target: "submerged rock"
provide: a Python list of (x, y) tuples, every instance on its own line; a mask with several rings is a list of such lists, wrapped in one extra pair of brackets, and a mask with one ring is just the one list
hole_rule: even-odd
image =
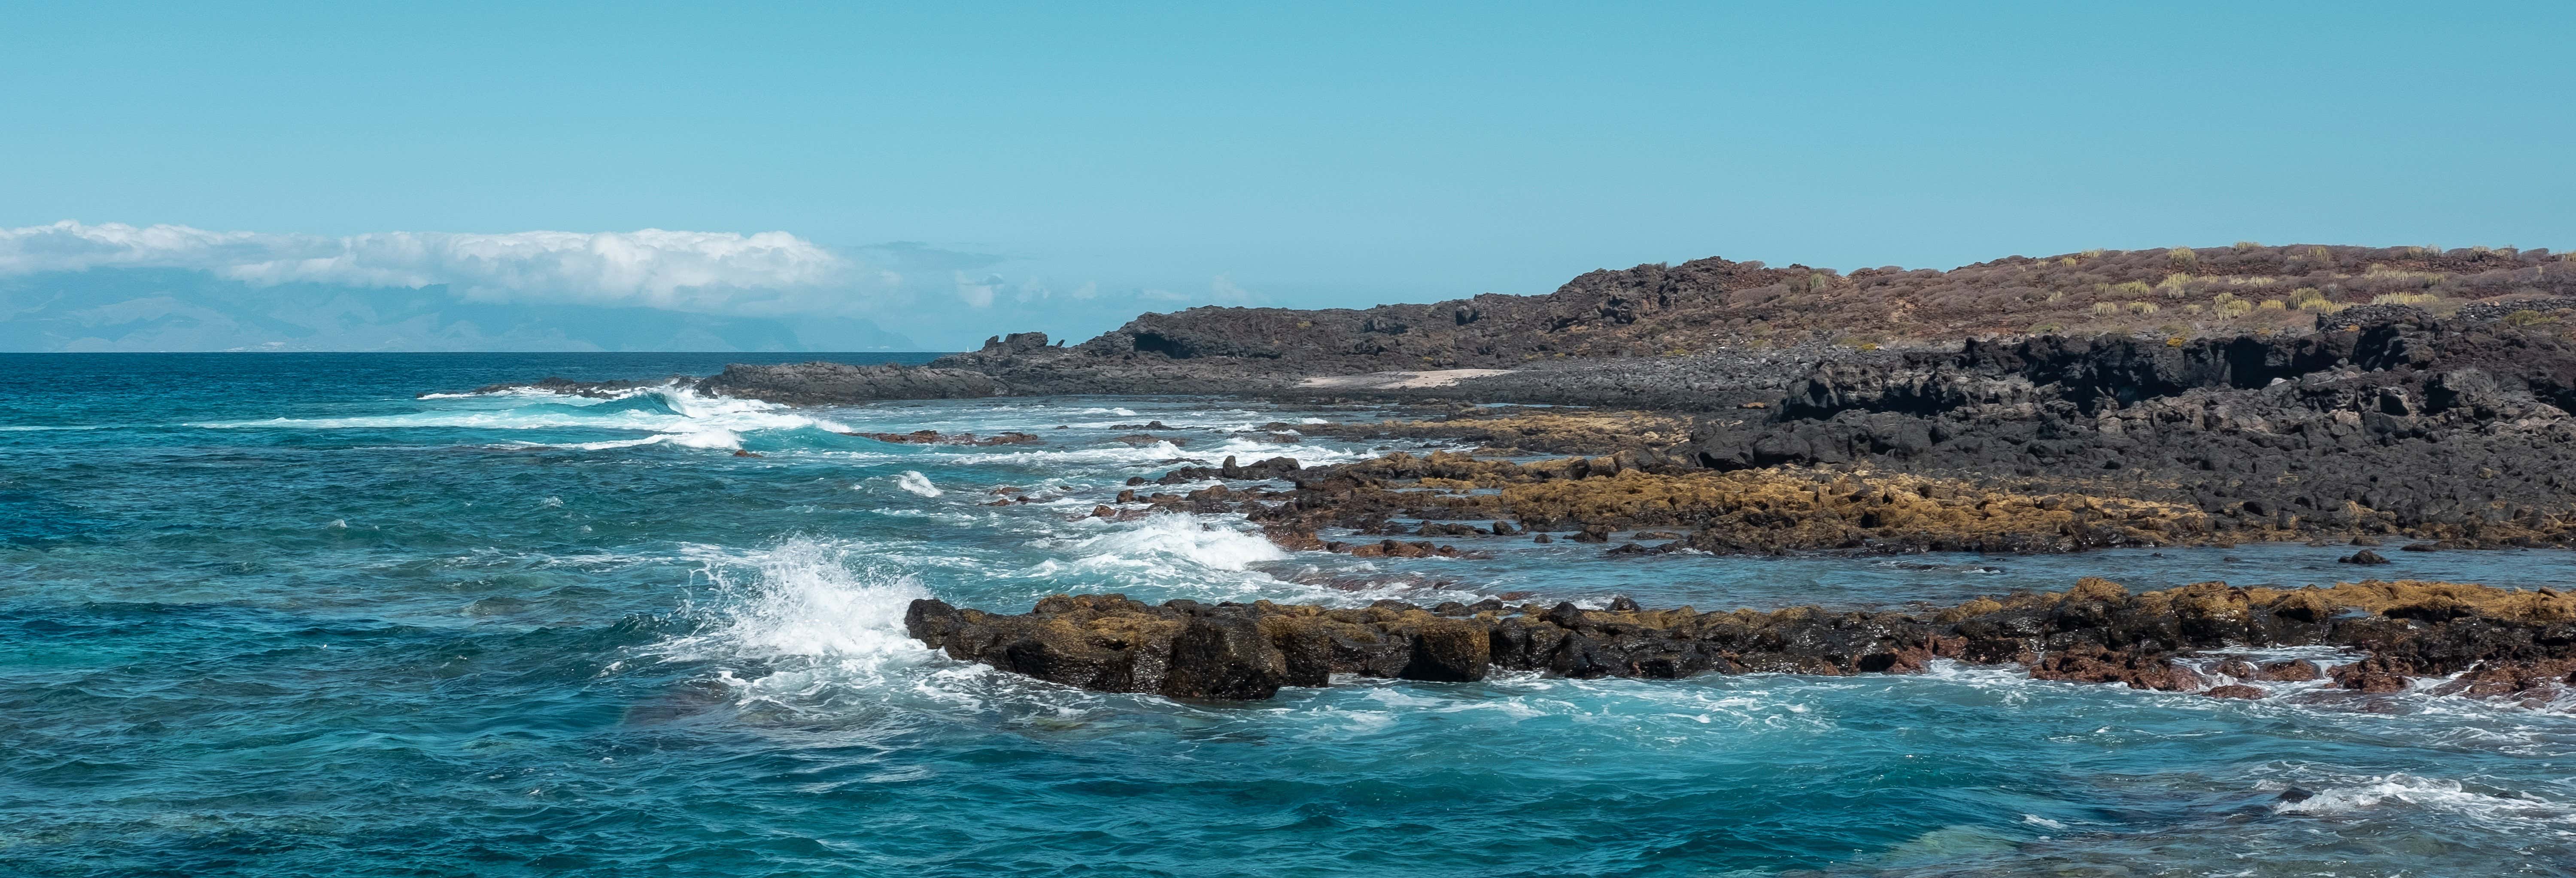
[[(1269, 603), (1207, 605), (1182, 599), (1153, 606), (1117, 595), (1051, 595), (1026, 614), (995, 614), (925, 598), (912, 603), (905, 622), (911, 636), (954, 657), (1085, 689), (1209, 699), (1263, 700), (1283, 686), (1325, 686), (1334, 674), (1444, 682), (1477, 682), (1499, 669), (1580, 678), (1621, 677), (1681, 678), (1701, 673), (1777, 672), (1828, 675), (1920, 672), (1935, 658), (2025, 665), (2036, 679), (2106, 683), (2227, 698), (2264, 696), (2265, 689), (2237, 683), (2219, 686), (2181, 662), (2203, 649), (2327, 644), (2366, 651), (2370, 658), (2332, 670), (2336, 686), (2364, 692), (2400, 692), (2412, 678), (2470, 673), (2451, 692), (2478, 697), (2543, 697), (2576, 680), (2576, 597), (2451, 583), (2373, 582), (2293, 590), (2239, 588), (2216, 582), (2133, 595), (2114, 582), (2088, 578), (2065, 592), (1973, 600), (1929, 615), (1794, 608), (1705, 614), (1689, 607), (1653, 611), (1621, 596), (1605, 610), (1573, 605), (1446, 604), (1431, 610), (1391, 600), (1356, 609)], [(2315, 665), (2294, 659), (2260, 666), (2232, 658), (2218, 667), (2222, 677), (2287, 682), (2317, 679)]]

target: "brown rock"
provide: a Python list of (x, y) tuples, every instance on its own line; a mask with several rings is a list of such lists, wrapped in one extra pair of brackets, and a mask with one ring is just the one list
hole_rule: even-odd
[(1289, 679), (1286, 657), (1249, 617), (1193, 617), (1171, 642), (1169, 669), (1161, 687), (1162, 694), (1178, 698), (1256, 700), (1269, 698)]
[(2259, 675), (2255, 679), (2278, 682), (2303, 682), (2316, 680), (2321, 676), (2315, 664), (2304, 660), (2286, 660), (2277, 662), (2266, 663), (2259, 668)]

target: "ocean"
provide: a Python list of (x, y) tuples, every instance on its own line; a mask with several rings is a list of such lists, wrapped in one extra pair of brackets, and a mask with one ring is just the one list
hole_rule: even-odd
[[(906, 638), (900, 619), (915, 597), (1018, 613), (1051, 592), (1118, 591), (1140, 599), (1440, 602), (1510, 592), (1597, 605), (1623, 593), (1653, 607), (1909, 606), (2110, 577), (2137, 591), (2204, 580), (2290, 585), (2350, 578), (2329, 549), (2278, 545), (2033, 557), (1767, 558), (1605, 555), (1599, 546), (1500, 537), (1459, 540), (1492, 558), (1365, 559), (1279, 549), (1234, 517), (1169, 515), (1122, 522), (1085, 516), (1131, 478), (1230, 455), (1344, 462), (1419, 443), (1260, 442), (1251, 428), (1392, 414), (1189, 397), (1027, 398), (794, 408), (660, 389), (601, 399), (471, 389), (544, 377), (642, 378), (816, 355), (672, 354), (0, 355), (0, 875), (1048, 875), (2339, 876), (2576, 874), (2576, 720), (2565, 703), (2528, 707), (2410, 693), (2368, 696), (2293, 684), (2254, 702), (2033, 680), (2015, 669), (1943, 664), (1910, 676), (1570, 680), (1508, 675), (1470, 685), (1355, 679), (1242, 705), (1080, 692), (950, 660)], [(2386, 575), (2563, 588), (2576, 553), (2539, 551), (2409, 553)], [(1043, 443), (985, 447), (891, 444), (844, 432), (1035, 432)], [(833, 355), (849, 362), (925, 362), (931, 355)]]

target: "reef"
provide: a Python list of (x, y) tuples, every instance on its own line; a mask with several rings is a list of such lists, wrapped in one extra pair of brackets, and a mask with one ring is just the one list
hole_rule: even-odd
[[(1117, 595), (1051, 595), (1026, 614), (1004, 615), (916, 599), (905, 616), (908, 634), (947, 655), (1035, 678), (1096, 691), (1146, 693), (1193, 699), (1266, 700), (1283, 687), (1328, 687), (1336, 675), (1468, 683), (1502, 671), (1578, 678), (1631, 677), (1674, 679), (1706, 673), (1898, 674), (1923, 672), (1935, 659), (2023, 666), (2037, 679), (2121, 684), (2134, 688), (2240, 697), (2267, 695), (2264, 685), (2328, 679), (2338, 689), (2380, 694), (2410, 688), (2409, 678), (2451, 677), (2434, 692), (2548, 705), (2576, 679), (2576, 598), (2546, 590), (2531, 592), (2452, 583), (2375, 581), (2288, 590), (2235, 587), (2216, 581), (2134, 595), (2114, 582), (2088, 577), (2067, 591), (1982, 598), (1932, 612), (1831, 610), (1814, 607), (1705, 613), (1689, 607), (1650, 611), (1623, 597), (1598, 610), (1568, 603), (1508, 605), (1498, 599), (1424, 607), (1389, 600), (1353, 609), (1263, 602), (1206, 604), (1182, 599), (1153, 606)], [(2303, 660), (2257, 663), (2227, 651), (2284, 646), (2332, 646), (2363, 654), (2361, 660), (2329, 666)], [(2212, 658), (2217, 665), (2198, 670), (2185, 660)]]

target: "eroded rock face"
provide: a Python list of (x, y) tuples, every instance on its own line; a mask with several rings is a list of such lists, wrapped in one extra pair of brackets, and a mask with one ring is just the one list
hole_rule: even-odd
[[(1086, 689), (1212, 699), (1263, 699), (1282, 686), (1327, 686), (1333, 674), (1448, 682), (1480, 681), (1496, 669), (1566, 676), (1677, 678), (1703, 673), (1779, 672), (1824, 675), (1921, 672), (1934, 658), (2027, 665), (2035, 678), (2197, 692), (2212, 682), (2178, 661), (2215, 648), (2325, 644), (2367, 651), (2369, 659), (2333, 669), (2336, 685), (2365, 692), (2398, 692), (2410, 677), (2468, 674), (2454, 691), (2473, 696), (2526, 698), (2555, 693), (2576, 671), (2576, 597), (2447, 583), (2373, 582), (2296, 590), (2246, 589), (2213, 582), (2136, 595), (2106, 580), (2085, 579), (2069, 591), (1970, 601), (1929, 616), (1795, 607), (1766, 613), (1644, 609), (1623, 598), (1607, 609), (1487, 602), (1427, 609), (1389, 600), (1364, 608), (1173, 601), (1156, 607), (1115, 595), (1050, 596), (1025, 615), (993, 614), (930, 600), (915, 600), (906, 617), (909, 634), (952, 657)], [(2289, 682), (2317, 679), (2316, 666), (2300, 660), (2256, 666), (2235, 660), (2216, 672), (2241, 679)]]
[(1820, 367), (1765, 415), (1705, 419), (1695, 459), (1720, 471), (1799, 465), (2027, 478), (2125, 480), (2132, 496), (2186, 504), (2214, 517), (2218, 528), (2413, 535), (2476, 545), (2576, 542), (2567, 487), (2576, 477), (2576, 343), (2544, 329), (2435, 318), (2413, 309), (2381, 305), (2321, 316), (2315, 333), (2296, 336), (2173, 339), (2039, 337), (2004, 343), (1972, 341), (1958, 354), (1911, 354), (1901, 365), (1845, 364)]

